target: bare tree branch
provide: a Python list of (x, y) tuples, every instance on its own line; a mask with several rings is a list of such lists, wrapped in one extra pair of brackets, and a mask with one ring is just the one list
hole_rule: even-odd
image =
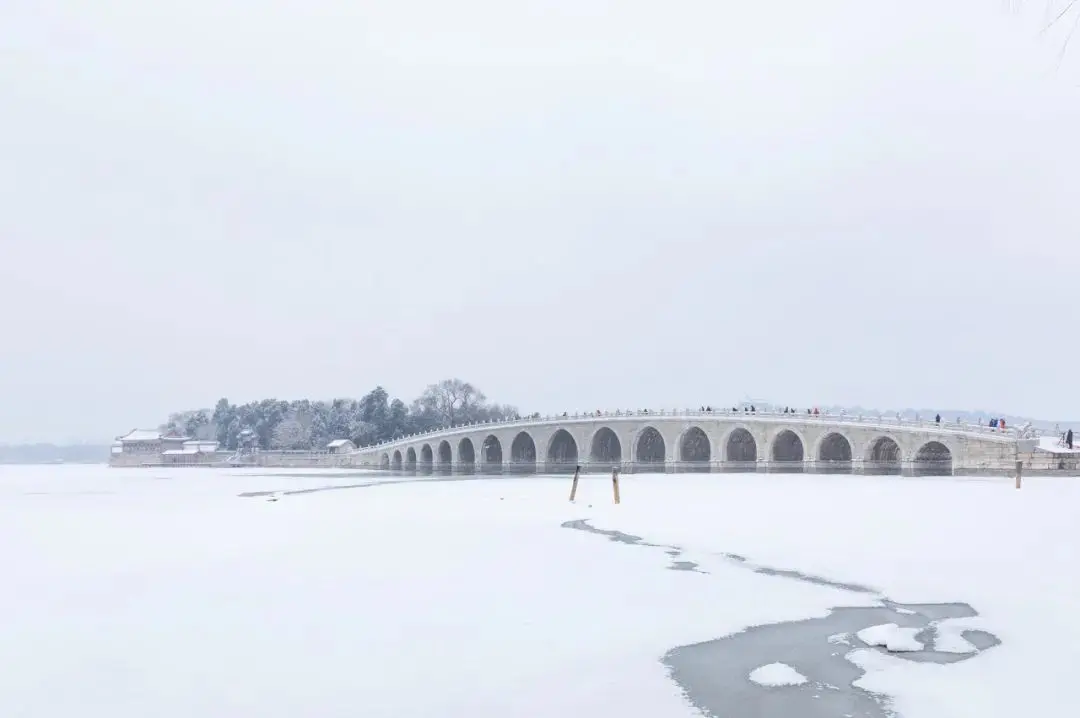
[[(1040, 31), (1040, 35), (1044, 34), (1060, 22), (1077, 5), (1080, 0), (1069, 0), (1068, 4)], [(1072, 34), (1070, 31), (1070, 38)]]
[[(1075, 14), (1072, 26), (1064, 42), (1058, 55), (1055, 72), (1059, 70), (1063, 62), (1068, 49), (1080, 23), (1080, 11)], [(1070, 9), (1077, 4), (1078, 0), (1072, 0), (1066, 10)]]

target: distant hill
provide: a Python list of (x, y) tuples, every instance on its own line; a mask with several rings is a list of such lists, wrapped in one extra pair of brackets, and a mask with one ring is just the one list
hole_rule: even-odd
[(110, 458), (110, 445), (57, 445), (46, 443), (12, 445), (8, 444), (0, 444), (0, 464), (24, 464), (67, 463), (106, 463)]

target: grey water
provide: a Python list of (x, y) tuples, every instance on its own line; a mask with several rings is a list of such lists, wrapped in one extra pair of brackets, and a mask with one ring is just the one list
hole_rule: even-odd
[[(796, 571), (753, 564), (744, 556), (722, 552), (719, 556), (733, 566), (759, 574), (821, 586), (859, 595), (873, 594), (879, 597), (878, 606), (836, 607), (825, 617), (754, 626), (735, 634), (671, 649), (661, 659), (689, 701), (706, 715), (763, 718), (891, 718), (897, 715), (887, 698), (854, 685), (866, 672), (847, 657), (860, 647), (920, 663), (948, 664), (968, 660), (1001, 643), (995, 635), (982, 631), (966, 630), (960, 634), (976, 649), (971, 653), (941, 652), (933, 648), (940, 621), (978, 616), (976, 609), (963, 602), (901, 604), (864, 585), (832, 580)], [(924, 647), (923, 651), (895, 652), (863, 643), (856, 634), (866, 628), (887, 623), (919, 630), (915, 637)], [(593, 527), (587, 520), (564, 521), (562, 527), (600, 535), (621, 544), (660, 548), (673, 559), (682, 555), (681, 547), (650, 542), (632, 534)], [(762, 686), (749, 679), (754, 669), (774, 663), (785, 663), (807, 678), (806, 683), (789, 686)], [(677, 568), (677, 564), (692, 564), (695, 572), (703, 574), (693, 562), (676, 561), (669, 568)]]
[(668, 568), (674, 570), (688, 571), (702, 573), (696, 562), (688, 561), (678, 561), (674, 560), (683, 554), (681, 547), (671, 545), (652, 543), (646, 541), (641, 537), (614, 530), (599, 529), (589, 524), (587, 520), (572, 520), (562, 523), (560, 527), (573, 529), (604, 536), (613, 541), (625, 544), (665, 549), (665, 553), (673, 559)]
[[(491, 480), (491, 476), (469, 475), (463, 475), (453, 476), (446, 475), (442, 476), (427, 476), (423, 478), (397, 478), (375, 479), (359, 483), (343, 484), (335, 484), (297, 489), (283, 490), (268, 490), (243, 492), (237, 495), (242, 498), (255, 498), (279, 495), (284, 496), (300, 495), (331, 491), (352, 490), (402, 484), (414, 484), (422, 482), (463, 482), (470, 481)], [(310, 478), (310, 475), (268, 474), (267, 477), (279, 478)]]
[[(237, 494), (242, 498), (257, 498), (262, 497), (299, 495), (330, 491), (350, 490), (404, 484), (413, 484), (425, 482), (452, 482), (495, 481), (500, 480), (513, 481), (519, 478), (534, 480), (566, 481), (567, 477), (560, 475), (481, 474), (456, 474), (433, 472), (416, 472), (388, 471), (378, 472), (366, 471), (360, 472), (339, 474), (338, 478), (367, 477), (366, 481), (347, 484), (333, 484), (299, 489), (250, 491)], [(277, 473), (273, 474), (250, 474), (249, 476), (279, 479), (286, 478), (298, 478), (309, 479), (313, 475), (300, 473), (294, 474)]]
[[(866, 646), (854, 634), (871, 626), (893, 622), (902, 627), (922, 629), (917, 639), (932, 647), (934, 621), (978, 615), (969, 605), (958, 603), (921, 606), (885, 605), (870, 607), (838, 607), (826, 617), (752, 627), (734, 635), (672, 649), (661, 659), (693, 705), (713, 716), (757, 716), (761, 718), (841, 718), (885, 718), (894, 714), (886, 697), (852, 685), (866, 672), (845, 657), (857, 647), (887, 652), (884, 648)], [(808, 679), (805, 684), (776, 687), (758, 685), (748, 677), (758, 667), (774, 663), (786, 663)], [(967, 660), (978, 654), (945, 653), (929, 649), (916, 652), (901, 652), (889, 654), (915, 662), (944, 664)], [(998, 645), (998, 639), (987, 632), (964, 631), (964, 637), (982, 649)], [(828, 640), (838, 634), (846, 634), (846, 644)]]

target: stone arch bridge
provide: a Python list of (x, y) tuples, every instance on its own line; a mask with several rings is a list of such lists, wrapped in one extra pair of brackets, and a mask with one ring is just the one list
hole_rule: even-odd
[(1009, 469), (1018, 450), (1018, 435), (1011, 429), (1004, 431), (981, 426), (873, 417), (730, 411), (643, 411), (601, 412), (464, 425), (406, 437), (357, 450), (351, 457), (352, 465), (382, 470), (455, 473), (522, 473), (571, 471), (578, 465), (585, 471), (663, 472), (684, 471), (738, 471), (942, 475)]

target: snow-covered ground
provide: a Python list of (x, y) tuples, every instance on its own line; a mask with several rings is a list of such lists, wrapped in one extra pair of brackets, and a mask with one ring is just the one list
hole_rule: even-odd
[[(1080, 480), (1030, 478), (1018, 492), (1010, 480), (758, 475), (624, 476), (621, 505), (612, 505), (609, 477), (585, 477), (574, 505), (568, 503), (569, 478), (522, 478), (453, 482), (414, 481), (383, 486), (289, 494), (291, 490), (371, 483), (379, 477), (338, 472), (172, 470), (0, 466), (0, 610), (0, 715), (5, 718), (376, 717), (448, 716), (685, 717), (699, 714), (662, 662), (668, 650), (734, 634), (749, 627), (826, 616), (832, 607), (874, 606), (883, 601), (969, 604), (981, 615), (941, 623), (937, 650), (970, 653), (960, 629), (979, 628), (998, 636), (1001, 645), (951, 665), (918, 663), (868, 648), (850, 633), (828, 642), (868, 671), (857, 684), (888, 696), (904, 718), (1009, 717), (1020, 715), (1080, 715), (1080, 697), (1071, 684), (1080, 656), (1080, 620), (1077, 616)], [(592, 529), (630, 533), (653, 546), (560, 526), (583, 518)], [(772, 572), (789, 570), (873, 589), (862, 593)]]
[(1039, 448), (1043, 450), (1058, 454), (1080, 454), (1080, 446), (1074, 439), (1074, 448), (1070, 449), (1063, 444), (1060, 436), (1044, 436), (1039, 438)]

